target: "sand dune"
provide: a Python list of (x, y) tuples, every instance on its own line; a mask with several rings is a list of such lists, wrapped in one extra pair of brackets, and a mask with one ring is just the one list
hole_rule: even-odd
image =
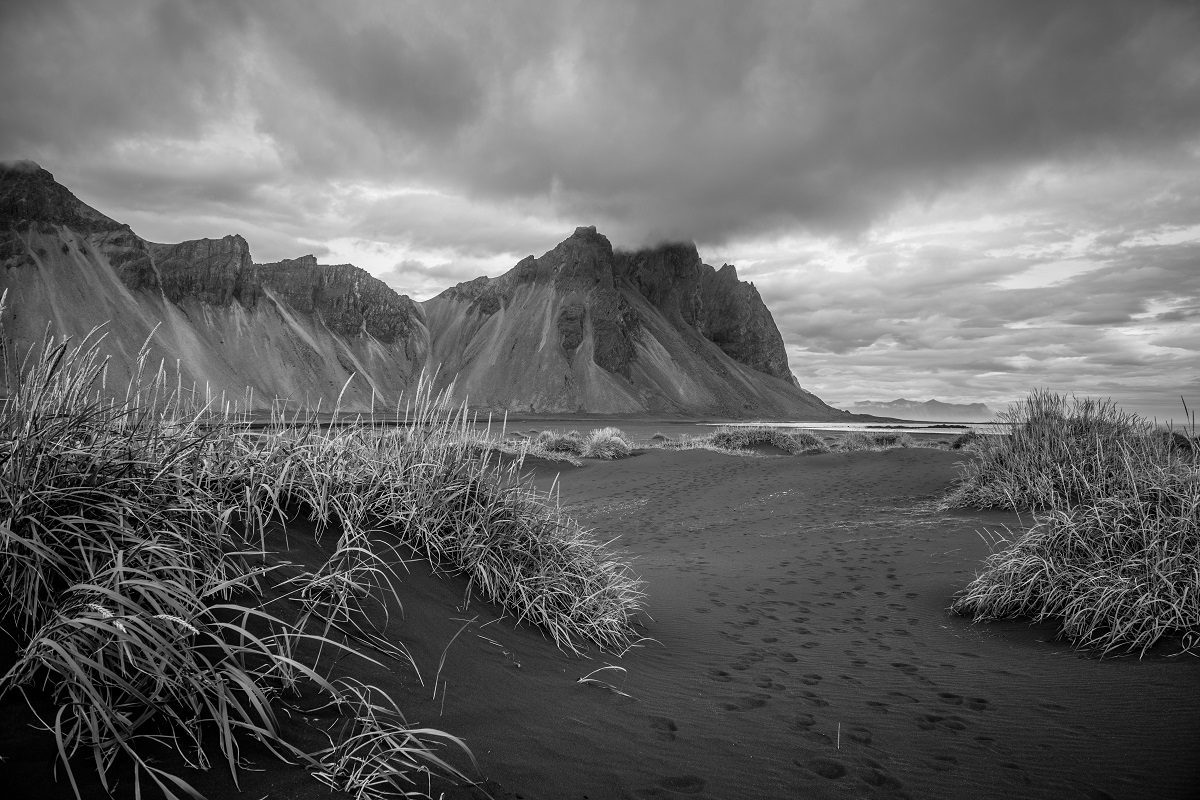
[[(410, 648), (423, 674), (344, 663), (340, 667), (392, 690), (411, 721), (465, 737), (488, 783), (449, 790), (448, 797), (526, 798), (918, 798), (1183, 798), (1200, 783), (1200, 660), (1193, 658), (1095, 659), (1054, 640), (1054, 629), (1013, 622), (977, 626), (944, 610), (989, 550), (977, 531), (1019, 526), (1015, 514), (935, 511), (933, 500), (952, 483), (960, 453), (913, 449), (797, 457), (744, 458), (701, 451), (650, 451), (623, 461), (534, 466), (534, 478), (604, 539), (615, 537), (647, 583), (646, 642), (621, 658), (600, 652), (585, 660), (566, 656), (537, 630), (516, 626), (486, 605), (463, 606), (464, 582), (431, 577), (428, 563), (413, 562), (404, 578), (405, 616), (391, 631)], [(296, 769), (261, 760), (262, 772), (243, 772), (241, 797), (330, 797), (326, 790)], [(236, 796), (227, 778), (215, 770), (195, 783), (212, 797)]]

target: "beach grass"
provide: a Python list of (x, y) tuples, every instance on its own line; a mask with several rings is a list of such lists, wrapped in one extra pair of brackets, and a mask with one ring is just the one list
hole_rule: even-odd
[(634, 449), (628, 436), (617, 427), (603, 427), (584, 434), (577, 430), (562, 432), (550, 430), (542, 431), (529, 440), (527, 454), (537, 456), (544, 454), (566, 456), (572, 459), (592, 458), (606, 460), (629, 457)]
[[(0, 692), (45, 693), (55, 711), (41, 722), (56, 738), (60, 762), (78, 795), (75, 770), (89, 764), (107, 790), (113, 770), (131, 768), (136, 787), (153, 784), (167, 797), (197, 796), (185, 779), (158, 766), (145, 753), (164, 743), (192, 767), (207, 768), (218, 758), (237, 781), (241, 743), (252, 738), (283, 759), (302, 764), (323, 782), (359, 797), (419, 796), (420, 778), (432, 773), (467, 781), (446, 754), (455, 750), (470, 759), (463, 741), (443, 731), (409, 728), (395, 703), (377, 688), (327, 676), (339, 658), (392, 659), (414, 669), (406, 650), (385, 634), (389, 609), (400, 609), (397, 547), (427, 557), (442, 574), (466, 576), (469, 593), (500, 605), (518, 621), (538, 625), (560, 648), (579, 654), (592, 645), (619, 653), (636, 641), (632, 627), (643, 597), (630, 569), (546, 499), (517, 479), (519, 460), (502, 469), (492, 448), (481, 447), (463, 410), (449, 407), (423, 383), (407, 407), (404, 425), (384, 430), (368, 424), (318, 425), (307, 412), (278, 409), (266, 431), (252, 430), (233, 407), (186, 391), (140, 353), (134, 379), (119, 392), (110, 387), (96, 336), (75, 343), (48, 338), (20, 364), (5, 363), (9, 394), (0, 407), (0, 579), (9, 590), (0, 599), (0, 624), (17, 644), (15, 663), (0, 679)], [(266, 536), (303, 514), (313, 522), (318, 536), (337, 536), (326, 564), (284, 579), (281, 560), (266, 553)], [(315, 703), (341, 714), (340, 730), (321, 751), (305, 751), (285, 738), (277, 715)]]
[(769, 425), (722, 425), (711, 433), (698, 436), (663, 437), (654, 441), (651, 446), (666, 449), (703, 449), (734, 455), (758, 454), (759, 449), (773, 447), (791, 455), (816, 455), (832, 452), (884, 451), (899, 448), (922, 447), (943, 448), (938, 442), (923, 442), (904, 432), (882, 433), (851, 432), (832, 437), (822, 438), (809, 431)]
[(830, 446), (832, 450), (840, 452), (881, 451), (892, 449), (926, 446), (921, 444), (909, 434), (904, 432), (890, 433), (880, 433), (853, 432), (837, 437)]
[(718, 448), (726, 450), (744, 450), (763, 445), (773, 446), (793, 455), (827, 452), (828, 448), (820, 438), (806, 431), (797, 431), (768, 426), (748, 426), (722, 426), (708, 436), (708, 440)]
[(1161, 428), (1106, 401), (1073, 398), (1037, 390), (1003, 417), (1012, 429), (1008, 434), (983, 438), (972, 444), (977, 457), (965, 463), (963, 480), (944, 502), (945, 507), (1005, 508), (1032, 512), (1030, 527), (1000, 542), (1001, 548), (988, 557), (981, 572), (955, 599), (951, 609), (979, 620), (1015, 617), (1057, 621), (1063, 635), (1080, 646), (1105, 654), (1135, 651), (1142, 655), (1165, 637), (1178, 637), (1181, 652), (1200, 646), (1200, 464), (1193, 436)]

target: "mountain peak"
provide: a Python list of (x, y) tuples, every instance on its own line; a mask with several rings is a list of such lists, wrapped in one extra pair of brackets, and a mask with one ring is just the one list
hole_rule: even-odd
[(35, 162), (28, 160), (0, 162), (0, 229), (33, 226), (47, 232), (55, 226), (64, 225), (79, 233), (89, 233), (121, 230), (126, 227), (88, 206), (55, 180), (53, 175)]
[(8, 160), (0, 161), (0, 176), (7, 178), (8, 173), (21, 173), (32, 174), (43, 173), (46, 178), (53, 181), (53, 175), (41, 167), (37, 162), (30, 160), (19, 159), (17, 160)]

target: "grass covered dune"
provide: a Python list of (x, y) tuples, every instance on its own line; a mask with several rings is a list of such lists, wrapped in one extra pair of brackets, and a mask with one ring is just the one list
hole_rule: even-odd
[[(420, 792), (434, 774), (471, 782), (457, 765), (471, 760), (464, 741), (448, 732), (410, 725), (389, 693), (337, 668), (345, 660), (417, 670), (390, 617), (401, 611), (400, 553), (426, 560), (434, 571), (466, 579), (465, 597), (481, 597), (572, 653), (625, 651), (637, 638), (632, 626), (641, 604), (640, 584), (620, 559), (506, 470), (467, 431), (466, 419), (419, 389), (405, 426), (381, 432), (362, 425), (323, 428), (282, 416), (264, 431), (250, 431), (230, 409), (195, 402), (143, 362), (121, 400), (105, 390), (105, 365), (95, 344), (48, 341), (19, 368), (0, 412), (0, 567), (0, 622), (15, 644), (0, 682), (5, 702), (23, 701), (53, 737), (59, 775), (81, 795), (80, 772), (99, 781), (100, 790), (155, 791), (172, 798), (196, 795), (180, 771), (159, 767), (164, 753), (195, 767), (220, 766), (236, 779), (242, 771), (241, 750), (250, 743), (309, 772), (318, 782), (361, 798)], [(306, 519), (315, 538), (336, 538), (323, 562), (298, 571), (267, 544), (279, 529)], [(305, 747), (287, 733), (284, 716), (324, 717), (323, 746)]]
[(1166, 431), (1108, 402), (1071, 398), (1039, 390), (1005, 415), (1013, 430), (1008, 436), (982, 437), (974, 446), (978, 457), (966, 465), (963, 482), (943, 501), (947, 507), (1005, 508), (1033, 513), (1030, 526), (1016, 535), (998, 537), (996, 553), (989, 555), (980, 574), (953, 603), (953, 610), (983, 620), (1014, 616), (1056, 621), (1063, 635), (1080, 646), (1106, 653), (1135, 651), (1142, 654), (1168, 637), (1180, 653), (1200, 648), (1200, 448), (1193, 432)]

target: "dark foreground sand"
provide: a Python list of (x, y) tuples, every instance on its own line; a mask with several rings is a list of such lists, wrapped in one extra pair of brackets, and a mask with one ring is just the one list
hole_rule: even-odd
[[(989, 550), (977, 531), (1020, 524), (1012, 514), (933, 511), (933, 502), (953, 481), (958, 453), (922, 449), (796, 457), (742, 458), (701, 451), (651, 451), (627, 460), (537, 467), (537, 484), (548, 489), (557, 473), (562, 502), (602, 539), (615, 538), (647, 583), (646, 643), (621, 658), (595, 652), (589, 660), (564, 655), (536, 630), (516, 627), (480, 602), (462, 608), (463, 581), (433, 579), (418, 561), (404, 578), (405, 616), (392, 630), (411, 650), (424, 675), (423, 688), (409, 670), (366, 668), (345, 660), (342, 670), (391, 689), (412, 721), (465, 737), (495, 798), (762, 798), (831, 797), (998, 798), (1158, 798), (1195, 796), (1200, 782), (1200, 658), (1092, 658), (1054, 640), (1054, 628), (1014, 622), (975, 625), (944, 610)], [(194, 781), (213, 797), (331, 797), (328, 791), (298, 770), (261, 762), (264, 772), (244, 773), (240, 795), (219, 773)], [(8, 786), (39, 787), (37, 797), (67, 793), (46, 783), (45, 753), (7, 764)], [(576, 680), (607, 664), (623, 668), (594, 674), (625, 694)], [(448, 648), (436, 700), (432, 683), (444, 649), (468, 619), (472, 620)], [(478, 789), (456, 789), (449, 797), (483, 797)]]

